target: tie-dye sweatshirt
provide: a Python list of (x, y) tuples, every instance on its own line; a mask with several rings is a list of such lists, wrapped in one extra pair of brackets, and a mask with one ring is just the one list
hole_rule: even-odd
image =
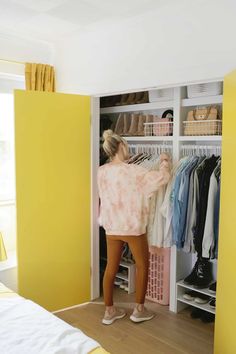
[(109, 163), (99, 167), (98, 174), (98, 187), (100, 199), (100, 223), (104, 228), (107, 235), (141, 235), (145, 233), (148, 221), (149, 209), (149, 198), (153, 193), (157, 191), (160, 186), (167, 184), (170, 178), (170, 163), (165, 160), (160, 163), (160, 167), (159, 171), (152, 171), (148, 172), (145, 168), (135, 164), (117, 163)]

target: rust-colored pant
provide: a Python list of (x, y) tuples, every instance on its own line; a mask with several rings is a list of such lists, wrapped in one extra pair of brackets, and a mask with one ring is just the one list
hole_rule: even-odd
[(104, 301), (106, 306), (113, 306), (113, 294), (114, 280), (118, 270), (124, 242), (128, 243), (130, 249), (134, 258), (136, 265), (136, 303), (143, 304), (145, 300), (145, 296), (147, 288), (148, 276), (149, 254), (147, 237), (146, 234), (138, 236), (106, 236), (107, 246), (107, 264), (103, 280), (103, 289)]

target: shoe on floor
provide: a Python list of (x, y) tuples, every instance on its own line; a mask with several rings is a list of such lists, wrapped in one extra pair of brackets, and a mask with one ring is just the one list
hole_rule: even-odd
[(126, 314), (125, 310), (121, 309), (113, 309), (115, 310), (110, 313), (106, 310), (105, 313), (103, 320), (102, 318), (102, 323), (106, 325), (110, 325), (111, 324), (118, 319), (120, 319), (126, 316)]
[(203, 315), (205, 311), (202, 310), (198, 308), (194, 308), (191, 313), (191, 317), (194, 319), (201, 318)]
[(204, 310), (204, 313), (201, 317), (202, 322), (207, 323), (214, 322), (215, 320), (215, 315), (211, 313), (205, 312)]
[(142, 311), (139, 311), (136, 307), (133, 312), (131, 316), (130, 315), (130, 320), (136, 323), (147, 321), (153, 319), (155, 315), (154, 313), (150, 312), (144, 307)]

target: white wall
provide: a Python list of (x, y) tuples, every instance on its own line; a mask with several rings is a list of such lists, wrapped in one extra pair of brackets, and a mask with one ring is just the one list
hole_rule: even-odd
[[(20, 37), (2, 34), (0, 32), (0, 59), (10, 60), (24, 62), (33, 62), (46, 63), (53, 64), (54, 57), (54, 53), (53, 46), (50, 44), (45, 42), (32, 40)], [(12, 74), (17, 75), (24, 75), (24, 65), (17, 64), (7, 63), (0, 61), (0, 73)]]
[(223, 77), (228, 72), (236, 67), (236, 43), (234, 36), (236, 29), (235, 15), (236, 11), (236, 2), (232, 0), (179, 0), (174, 2), (170, 1), (159, 9), (134, 18), (116, 23), (96, 24), (85, 32), (75, 34), (65, 41), (59, 42), (56, 47), (55, 58), (57, 73), (58, 91), (94, 94), (115, 92), (190, 82), (219, 78)]

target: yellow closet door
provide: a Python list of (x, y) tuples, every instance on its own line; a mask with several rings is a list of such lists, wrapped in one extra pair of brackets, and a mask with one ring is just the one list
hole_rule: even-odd
[(16, 190), (17, 198), (17, 238), (19, 294), (32, 300), (52, 311), (85, 302), (90, 299), (90, 98), (84, 96), (39, 92), (15, 91)]
[(218, 266), (216, 312), (215, 343), (214, 354), (232, 354), (236, 353), (236, 272), (236, 218), (235, 214), (236, 196), (236, 71), (225, 77), (224, 84), (223, 117), (223, 131), (222, 154), (221, 200), (220, 221), (219, 255)]

